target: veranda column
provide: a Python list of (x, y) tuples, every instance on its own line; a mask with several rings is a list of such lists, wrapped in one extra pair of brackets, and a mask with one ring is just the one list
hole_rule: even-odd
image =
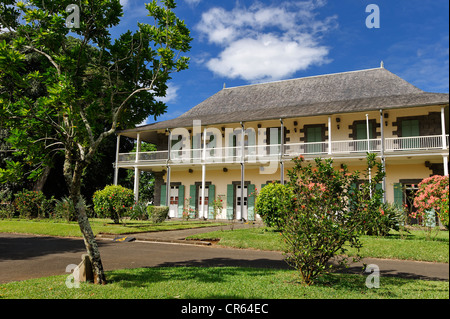
[[(370, 115), (366, 114), (366, 123), (367, 145), (367, 152), (370, 153), (370, 135), (369, 120), (369, 116)], [(372, 198), (372, 194), (371, 181), (372, 177), (371, 170), (369, 167), (369, 176), (370, 194), (370, 198)]]
[(245, 158), (245, 128), (243, 122), (241, 122), (241, 173), (241, 205), (240, 214), (235, 217), (239, 220), (243, 219), (244, 205), (244, 188), (245, 180), (244, 182), (245, 174), (245, 166), (244, 162)]
[[(385, 153), (385, 149), (384, 130), (384, 116), (383, 111), (384, 110), (380, 109), (380, 118), (381, 138), (381, 156), (382, 168), (385, 173), (386, 171), (386, 165), (384, 151)], [(386, 203), (386, 174), (385, 174), (382, 181), (383, 199), (383, 203)]]
[(445, 122), (445, 107), (442, 106), (441, 109), (441, 122), (442, 140), (442, 149), (447, 149), (446, 133)]
[(205, 212), (205, 185), (206, 165), (205, 167), (206, 159), (206, 128), (204, 129), (203, 138), (203, 143), (202, 162), (202, 183), (201, 202), (202, 204), (200, 208), (200, 218), (202, 217), (206, 219), (208, 215)]
[[(445, 109), (442, 105), (441, 110), (441, 117), (442, 137), (442, 149), (445, 150), (448, 148), (446, 137), (445, 120)], [(446, 155), (443, 156), (444, 174), (445, 176), (449, 175), (448, 166), (448, 156)]]
[(332, 153), (332, 135), (331, 120), (331, 116), (329, 116), (328, 119), (328, 154), (331, 155)]
[[(445, 131), (445, 107), (441, 106), (441, 117), (442, 137), (442, 149), (445, 150), (446, 150), (448, 146), (447, 143), (447, 134)], [(448, 155), (443, 155), (444, 173), (445, 177), (446, 176), (448, 175)]]
[(120, 142), (120, 135), (117, 135), (116, 150), (115, 162), (114, 171), (114, 185), (117, 185), (118, 183), (118, 173), (119, 169), (118, 164), (119, 160)]
[(166, 128), (166, 132), (168, 132), (168, 150), (167, 167), (166, 186), (166, 206), (169, 207), (170, 207), (170, 194), (171, 188), (170, 184), (171, 170), (170, 164), (171, 154), (171, 130), (167, 129)]
[(134, 196), (135, 202), (137, 202), (139, 198), (139, 187), (140, 171), (138, 167), (139, 157), (141, 143), (140, 138), (140, 133), (137, 133), (137, 140), (136, 151), (135, 164), (134, 183)]

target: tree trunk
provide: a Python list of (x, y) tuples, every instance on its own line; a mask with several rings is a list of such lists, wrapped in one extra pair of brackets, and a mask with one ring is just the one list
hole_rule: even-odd
[(105, 284), (107, 283), (99, 251), (98, 245), (88, 219), (84, 205), (79, 205), (81, 198), (81, 187), (82, 165), (78, 162), (76, 162), (75, 167), (72, 169), (71, 156), (66, 153), (66, 156), (64, 166), (64, 174), (70, 193), (70, 197), (73, 202), (77, 215), (77, 219), (84, 241), (87, 252), (91, 260), (92, 264), (95, 284)]
[(50, 166), (46, 166), (44, 169), (42, 174), (33, 186), (33, 191), (42, 191), (45, 184), (50, 174), (51, 168)]

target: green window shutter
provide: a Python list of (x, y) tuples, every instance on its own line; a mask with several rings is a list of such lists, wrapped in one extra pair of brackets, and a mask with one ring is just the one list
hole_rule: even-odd
[(254, 184), (250, 184), (247, 189), (248, 195), (247, 194), (248, 202), (248, 220), (254, 221), (255, 219), (255, 195), (253, 194), (255, 191), (255, 186)]
[(197, 193), (196, 195), (196, 186), (194, 185), (190, 185), (190, 196), (189, 205), (189, 209), (192, 210), (192, 213), (190, 213), (190, 217), (193, 218), (195, 217), (195, 213), (196, 207), (195, 205)]
[(160, 206), (165, 206), (166, 204), (166, 193), (167, 187), (166, 189), (166, 184), (165, 184), (161, 185), (161, 187), (160, 202)]
[(419, 130), (419, 120), (403, 120), (402, 123), (402, 137), (411, 137), (418, 136), (420, 135)]
[[(419, 120), (405, 120), (403, 121), (402, 122), (402, 137), (416, 137), (420, 135), (419, 124)], [(419, 148), (420, 146), (420, 142), (416, 139), (404, 139), (406, 140), (402, 140), (402, 148), (409, 149)]]
[(208, 218), (210, 219), (214, 219), (213, 212), (213, 203), (215, 199), (215, 185), (209, 185), (208, 188)]
[(231, 220), (233, 219), (234, 211), (234, 185), (230, 184), (228, 184), (227, 187), (227, 219)]
[(395, 204), (401, 207), (403, 204), (403, 193), (402, 184), (400, 183), (395, 183), (394, 186), (394, 204)]
[[(306, 131), (306, 142), (309, 143), (316, 143), (323, 142), (322, 137), (322, 127), (320, 126), (316, 126), (312, 127), (308, 127)], [(311, 145), (307, 145), (307, 153), (319, 153), (323, 151), (323, 149), (324, 145), (320, 144), (315, 144)]]
[(185, 186), (184, 185), (180, 185), (179, 187), (178, 196), (178, 217), (182, 219), (184, 206), (185, 190)]
[[(360, 123), (356, 124), (356, 139), (359, 140), (363, 140), (367, 139), (367, 124), (365, 123)], [(369, 139), (373, 139), (373, 123), (371, 122), (369, 122)]]

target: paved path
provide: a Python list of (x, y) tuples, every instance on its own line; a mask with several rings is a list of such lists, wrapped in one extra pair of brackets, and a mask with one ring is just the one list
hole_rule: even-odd
[[(145, 267), (184, 266), (230, 266), (280, 268), (288, 268), (284, 260), (284, 256), (279, 252), (223, 248), (216, 246), (192, 245), (180, 240), (184, 236), (200, 231), (204, 232), (212, 230), (204, 228), (199, 230), (172, 231), (135, 236), (143, 239), (130, 242), (115, 242), (107, 238), (98, 241), (105, 270)], [(19, 234), (8, 234), (0, 233), (0, 283), (36, 278), (45, 276), (66, 274), (65, 270), (68, 264), (78, 264), (82, 255), (85, 251), (83, 240), (78, 238), (63, 238), (44, 236), (34, 236)], [(367, 264), (378, 264), (382, 276), (399, 276), (403, 277), (433, 280), (449, 280), (449, 264), (432, 263), (378, 259), (367, 258), (362, 261)], [(360, 273), (362, 264), (358, 263), (350, 267), (349, 271)], [(251, 227), (242, 225), (236, 227)]]

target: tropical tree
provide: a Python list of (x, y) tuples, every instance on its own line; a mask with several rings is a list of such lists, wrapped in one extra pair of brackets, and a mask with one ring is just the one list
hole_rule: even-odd
[[(101, 143), (119, 128), (128, 128), (140, 123), (150, 115), (158, 116), (166, 112), (166, 106), (156, 98), (165, 96), (171, 74), (188, 68), (188, 59), (180, 54), (190, 50), (190, 32), (183, 21), (178, 18), (173, 11), (176, 6), (173, 0), (153, 1), (145, 5), (149, 16), (153, 17), (154, 25), (139, 23), (136, 32), (127, 31), (113, 40), (110, 33), (111, 28), (118, 25), (123, 14), (122, 7), (119, 0), (80, 0), (74, 5), (72, 0), (58, 0), (52, 1), (30, 0), (26, 3), (14, 0), (7, 0), (0, 3), (0, 28), (14, 34), (10, 41), (0, 40), (0, 116), (3, 126), (9, 130), (9, 143), (17, 150), (22, 150), (30, 162), (46, 160), (54, 152), (62, 153), (64, 157), (63, 173), (69, 192), (69, 196), (77, 210), (77, 218), (88, 253), (92, 261), (95, 282), (103, 285), (106, 281), (98, 247), (83, 205), (76, 205), (81, 199), (80, 193), (83, 171), (90, 165)], [(44, 58), (45, 64), (39, 69), (27, 68), (27, 58), (32, 52)], [(29, 92), (31, 84), (45, 87), (45, 94), (32, 99), (23, 92)]]

